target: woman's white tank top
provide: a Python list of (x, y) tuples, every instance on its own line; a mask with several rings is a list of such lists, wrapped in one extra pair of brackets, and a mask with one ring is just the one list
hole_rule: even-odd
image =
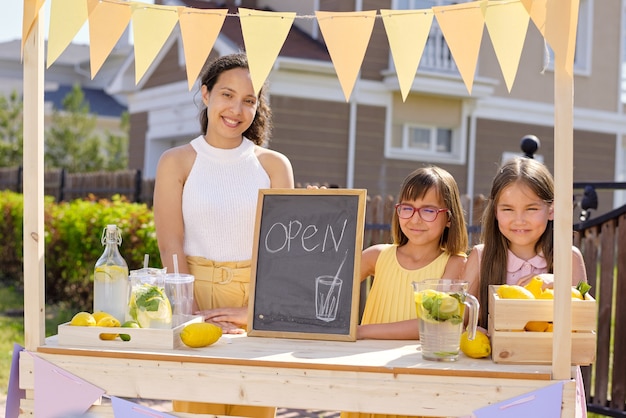
[(203, 136), (199, 136), (190, 142), (197, 155), (183, 189), (182, 204), (184, 227), (184, 248), (186, 256), (200, 256), (213, 261), (241, 261), (250, 259), (252, 255), (256, 210), (259, 188), (270, 188), (270, 178), (256, 157), (254, 143), (245, 138), (239, 147), (232, 149), (219, 149), (208, 144)]

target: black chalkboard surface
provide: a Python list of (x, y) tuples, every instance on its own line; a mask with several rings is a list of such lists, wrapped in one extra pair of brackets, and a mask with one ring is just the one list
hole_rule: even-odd
[(248, 326), (248, 335), (309, 339), (355, 341), (359, 310), (360, 266), (364, 226), (366, 190), (360, 189), (262, 189), (259, 193), (252, 264)]

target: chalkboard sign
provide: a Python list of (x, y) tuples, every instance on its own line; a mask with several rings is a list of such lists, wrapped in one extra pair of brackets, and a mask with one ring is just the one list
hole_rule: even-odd
[(355, 341), (359, 310), (360, 266), (364, 226), (366, 190), (356, 189), (262, 189), (259, 193), (252, 264), (248, 329), (248, 336), (264, 336), (309, 339)]

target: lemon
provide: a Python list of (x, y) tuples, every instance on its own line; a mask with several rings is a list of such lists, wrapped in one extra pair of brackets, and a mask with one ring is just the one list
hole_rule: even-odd
[[(111, 316), (103, 316), (96, 324), (96, 326), (103, 327), (120, 327), (120, 322), (115, 317)], [(100, 336), (101, 339), (106, 340), (111, 340), (115, 339), (118, 335), (117, 333), (113, 334), (114, 333), (102, 333)]]
[(94, 312), (92, 315), (96, 321), (96, 323), (100, 321), (102, 318), (107, 317), (112, 317), (113, 315), (103, 311), (97, 311), (99, 312)]
[(529, 290), (537, 299), (542, 294), (543, 282), (543, 280), (538, 276), (534, 276), (528, 284), (524, 286), (527, 290)]
[(526, 331), (537, 332), (546, 332), (550, 323), (546, 321), (531, 321), (527, 322), (524, 328)]
[(498, 296), (503, 299), (535, 299), (535, 296), (527, 289), (521, 286), (517, 285), (509, 285), (505, 284), (498, 287), (497, 292)]
[(183, 343), (188, 346), (194, 348), (206, 347), (218, 341), (222, 334), (222, 330), (219, 326), (208, 323), (193, 323), (186, 326), (181, 330), (180, 337)]
[(546, 288), (548, 289), (544, 289), (540, 295), (536, 297), (538, 298), (536, 299), (554, 299), (554, 292), (552, 288)]
[(584, 299), (581, 293), (577, 288), (573, 287), (572, 287), (571, 291), (571, 295), (572, 299), (584, 300)]
[(488, 357), (491, 353), (491, 347), (490, 343), (489, 338), (485, 333), (479, 330), (476, 330), (476, 334), (474, 340), (468, 340), (467, 330), (461, 335), (460, 346), (461, 351), (467, 356), (473, 358), (481, 358)]
[(554, 323), (550, 322), (549, 321), (548, 326), (545, 331), (546, 332), (553, 332), (553, 324)]
[(88, 312), (80, 312), (76, 314), (75, 314), (72, 319), (70, 323), (70, 325), (75, 326), (94, 326), (96, 325), (96, 321), (92, 314)]
[[(134, 320), (131, 320), (127, 321), (120, 326), (123, 328), (141, 328), (139, 324), (135, 321)], [(129, 341), (131, 340), (131, 336), (127, 334), (120, 334), (120, 338), (124, 341)]]

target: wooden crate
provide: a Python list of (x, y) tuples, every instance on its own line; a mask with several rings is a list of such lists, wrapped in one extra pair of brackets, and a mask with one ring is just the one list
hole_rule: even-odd
[[(492, 360), (497, 363), (526, 364), (552, 364), (553, 332), (535, 332), (523, 331), (527, 321), (553, 321), (553, 300), (543, 299), (532, 300), (510, 299), (501, 299), (497, 294), (497, 286), (490, 286), (488, 308), (489, 312), (488, 325), (492, 348)], [(572, 347), (571, 360), (573, 365), (589, 365), (595, 361), (596, 347), (597, 306), (595, 300), (590, 295), (586, 295), (586, 300), (572, 300), (571, 314), (572, 322)]]
[[(195, 316), (182, 315), (173, 317), (172, 329), (142, 328), (103, 327), (91, 326), (71, 326), (68, 322), (58, 326), (58, 342), (60, 346), (101, 347), (113, 348), (111, 347), (128, 348), (155, 349), (175, 349), (182, 346), (182, 342), (179, 337), (180, 333), (185, 326), (191, 323), (198, 322), (202, 322), (202, 316)], [(110, 340), (100, 338), (100, 334), (125, 334), (131, 337), (129, 341), (124, 341), (120, 337)]]

